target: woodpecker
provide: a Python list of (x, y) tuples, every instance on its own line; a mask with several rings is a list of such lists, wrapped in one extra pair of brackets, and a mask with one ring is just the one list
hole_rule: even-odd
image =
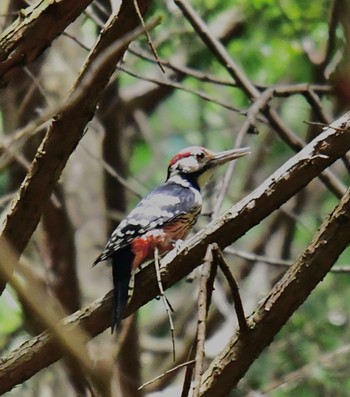
[(246, 155), (249, 153), (249, 148), (240, 148), (219, 152), (215, 152), (199, 146), (185, 148), (176, 154), (170, 161), (168, 168), (166, 181), (145, 196), (113, 232), (103, 251), (94, 261), (94, 265), (109, 258), (112, 260), (112, 272), (114, 288), (113, 297), (112, 331), (117, 330), (121, 322), (128, 300), (128, 291), (130, 279), (137, 268), (144, 262), (154, 257), (155, 247), (161, 255), (174, 248), (176, 241), (183, 240), (189, 233), (192, 227), (196, 222), (201, 211), (202, 203), (201, 191), (217, 166)]

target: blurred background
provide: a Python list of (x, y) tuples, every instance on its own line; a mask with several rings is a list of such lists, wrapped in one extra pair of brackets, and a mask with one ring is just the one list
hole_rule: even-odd
[[(219, 170), (206, 190), (203, 214), (194, 229), (198, 231), (220, 212), (230, 207), (259, 185), (294, 154), (295, 149), (279, 136), (264, 116), (259, 115), (253, 122), (255, 128), (240, 134), (252, 102), (244, 88), (235, 82), (202, 41), (173, 1), (153, 0), (146, 16), (161, 15), (163, 22), (149, 33), (164, 71), (157, 63), (145, 36), (132, 43), (104, 93), (95, 115), (77, 149), (73, 152), (37, 229), (24, 254), (24, 262), (50, 295), (56, 296), (67, 312), (73, 312), (106, 294), (112, 287), (110, 269), (107, 263), (91, 266), (117, 224), (142, 196), (165, 179), (169, 159), (182, 147), (200, 144), (216, 151), (232, 148), (239, 138), (242, 145), (251, 147), (251, 155), (237, 162), (227, 192), (220, 208), (216, 207), (225, 169)], [(350, 1), (258, 0), (191, 0), (191, 4), (209, 26), (211, 34), (222, 42), (237, 66), (261, 93), (271, 87), (268, 104), (277, 111), (285, 125), (305, 143), (321, 132), (323, 127), (347, 110), (350, 97), (349, 72), (350, 68), (349, 37)], [(350, 392), (350, 288), (350, 254), (348, 250), (342, 256), (336, 266), (286, 325), (269, 348), (260, 356), (230, 396), (300, 396), (348, 396)], [(95, 0), (34, 63), (17, 70), (10, 83), (0, 94), (0, 137), (10, 148), (2, 149), (0, 161), (0, 203), (4, 217), (27, 172), (47, 128), (13, 139), (15, 132), (48, 109), (55, 109), (64, 101), (106, 21), (120, 7), (117, 1)], [(138, 392), (139, 385), (186, 360), (195, 336), (199, 274), (195, 271), (191, 280), (183, 280), (166, 292), (174, 310), (177, 362), (172, 361), (172, 344), (167, 315), (161, 301), (153, 300), (124, 322), (128, 329), (127, 337), (120, 342), (108, 330), (89, 343), (88, 350), (94, 361), (110, 365), (117, 350), (119, 386), (124, 396), (180, 396), (184, 369), (171, 373)], [(321, 222), (338, 202), (349, 181), (350, 160), (345, 158), (332, 165), (333, 184), (326, 186), (316, 179), (284, 205), (225, 251), (225, 257), (239, 285), (245, 311), (248, 316), (311, 239)], [(7, 288), (0, 301), (0, 348), (2, 357), (43, 329), (11, 289)], [(209, 313), (205, 366), (224, 346), (237, 327), (229, 289), (220, 273), (216, 279), (212, 305)], [(13, 396), (67, 396), (90, 395), (71, 370), (59, 362), (42, 371), (7, 394)], [(4, 31), (32, 1), (2, 0), (0, 6), (0, 29)]]

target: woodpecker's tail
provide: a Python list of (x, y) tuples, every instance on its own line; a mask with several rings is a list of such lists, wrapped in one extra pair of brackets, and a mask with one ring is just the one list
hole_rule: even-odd
[(112, 256), (112, 263), (113, 283), (114, 287), (113, 296), (113, 307), (112, 320), (111, 331), (117, 331), (120, 325), (128, 300), (128, 294), (129, 284), (131, 277), (131, 267), (134, 256), (130, 246), (127, 246), (122, 248), (115, 252)]

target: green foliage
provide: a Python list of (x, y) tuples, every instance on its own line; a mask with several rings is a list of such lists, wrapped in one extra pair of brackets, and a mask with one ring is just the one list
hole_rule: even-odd
[[(348, 354), (334, 356), (333, 367), (322, 361), (322, 357), (348, 343), (350, 311), (349, 305), (350, 293), (348, 275), (330, 274), (288, 322), (269, 349), (256, 361), (240, 385), (242, 390), (233, 391), (230, 395), (235, 396), (245, 395), (247, 389), (267, 390), (270, 397), (303, 396), (346, 396), (350, 382), (346, 375), (346, 371), (336, 374), (337, 369), (344, 370), (344, 357), (349, 358)], [(244, 26), (241, 32), (226, 45), (232, 58), (252, 81), (261, 87), (297, 83), (314, 83), (316, 65), (310, 62), (309, 53), (317, 54), (317, 59), (322, 60), (328, 39), (329, 20), (332, 2), (328, 0), (318, 2), (288, 0), (281, 2), (270, 0), (238, 0), (234, 2), (213, 0), (196, 1), (190, 2), (209, 24), (220, 14), (233, 9), (243, 16)], [(177, 90), (159, 105), (157, 111), (151, 116), (149, 121), (153, 136), (161, 149), (164, 158), (168, 159), (179, 149), (187, 145), (202, 144), (215, 149), (231, 148), (236, 138), (236, 132), (245, 120), (237, 112), (225, 109), (219, 105), (199, 98), (193, 93)], [(177, 64), (186, 50), (189, 66), (230, 82), (234, 80), (194, 33), (189, 23), (182, 18), (180, 13), (170, 13), (159, 0), (150, 13), (161, 14), (169, 35), (164, 35), (157, 46), (158, 55)], [(329, 193), (320, 194), (317, 202), (308, 203), (296, 222), (292, 251), (296, 257), (307, 245), (322, 221), (339, 201)], [(276, 98), (271, 102), (288, 126), (305, 141), (308, 127), (305, 122), (311, 119), (310, 105), (302, 95), (292, 95), (287, 98)], [(187, 90), (198, 91), (238, 109), (248, 109), (251, 103), (247, 95), (240, 88), (201, 82), (191, 76), (182, 81)], [(266, 147), (267, 155), (265, 162), (256, 170), (257, 180), (263, 180), (292, 155), (291, 149), (276, 136)], [(137, 141), (133, 151), (131, 166), (132, 174), (143, 175), (144, 164), (152, 163), (153, 154), (146, 142)], [(239, 241), (243, 247), (266, 231), (266, 222), (262, 222)], [(253, 153), (266, 136), (267, 130), (263, 122), (258, 125), (260, 135), (248, 137)], [(153, 65), (136, 58), (133, 65), (140, 73), (149, 76), (154, 72)], [(159, 305), (155, 301), (141, 310), (141, 321), (146, 321)], [(164, 172), (156, 166), (150, 180), (152, 185), (164, 179)], [(125, 88), (137, 83), (134, 78), (123, 74), (121, 78), (121, 86)], [(333, 53), (340, 49), (342, 44), (342, 33), (338, 28)], [(232, 184), (232, 190), (224, 204), (231, 205), (239, 182)], [(349, 250), (340, 257), (339, 263), (350, 264)], [(303, 374), (296, 380), (288, 380), (288, 375), (302, 369)], [(322, 102), (328, 110), (332, 110), (332, 100), (323, 96)], [(237, 165), (237, 175), (246, 175), (246, 164)], [(268, 392), (269, 386), (280, 381), (284, 385)], [(167, 336), (167, 326), (157, 330), (158, 335)]]
[[(246, 112), (251, 105), (251, 100), (220, 63), (215, 58), (182, 15), (173, 3), (158, 0), (153, 2), (147, 17), (155, 14), (162, 16), (162, 24), (150, 33), (160, 58), (179, 66), (187, 58), (186, 65), (199, 71), (226, 81), (226, 86), (201, 81), (191, 75), (178, 80), (185, 88), (175, 90), (161, 100), (154, 111), (142, 110), (146, 116), (148, 137), (127, 123), (126, 130), (132, 130), (131, 147), (128, 168), (131, 179), (139, 181), (146, 192), (165, 179), (167, 160), (181, 148), (190, 145), (204, 145), (218, 151), (235, 145), (238, 131), (247, 118), (238, 111)], [(336, 354), (327, 361), (327, 355), (349, 344), (350, 318), (350, 274), (334, 274), (327, 276), (285, 326), (270, 347), (257, 360), (232, 396), (246, 395), (252, 389), (264, 391), (271, 397), (347, 396), (350, 385), (348, 370), (349, 352)], [(211, 26), (221, 14), (235, 10), (242, 18), (242, 29), (225, 44), (233, 60), (241, 69), (262, 91), (265, 87), (298, 83), (314, 83), (317, 64), (310, 62), (309, 53), (322, 62), (327, 43), (332, 1), (285, 0), (281, 1), (269, 0), (194, 0), (190, 3)], [(257, 125), (260, 134), (246, 137), (244, 143), (252, 147), (252, 158), (238, 163), (223, 208), (230, 206), (243, 194), (240, 188), (246, 181), (245, 177), (251, 173), (250, 167), (254, 167), (251, 186), (255, 187), (292, 156), (293, 152), (267, 125), (262, 116)], [(295, 214), (296, 222), (291, 251), (295, 258), (306, 246), (323, 220), (339, 201), (325, 189), (311, 194), (301, 214)], [(284, 121), (301, 139), (306, 140), (308, 125), (304, 123), (313, 117), (310, 106), (303, 95), (297, 94), (284, 98), (274, 98), (269, 104), (278, 111)], [(11, 294), (6, 292), (0, 301), (0, 348), (4, 348), (9, 337), (21, 325), (21, 313)], [(124, 57), (124, 65), (141, 76), (167, 82), (170, 72), (164, 76), (157, 65), (129, 53)], [(137, 92), (131, 101), (137, 102), (140, 90), (135, 89), (145, 82), (121, 71), (118, 81), (121, 92)], [(248, 232), (239, 242), (243, 249), (249, 249), (267, 232), (268, 219)], [(86, 17), (81, 28), (85, 44), (92, 46), (97, 34), (96, 23)], [(159, 314), (161, 302), (153, 301), (140, 310), (140, 322), (146, 324)], [(194, 297), (193, 286), (181, 281), (168, 294), (171, 302), (179, 290), (189, 289)], [(341, 52), (344, 36), (338, 27), (332, 53)], [(166, 321), (153, 331), (154, 336), (169, 337), (169, 326)], [(0, 174), (0, 194), (6, 192), (8, 174), (8, 169)], [(334, 106), (332, 98), (323, 96), (321, 100), (331, 115)], [(350, 249), (339, 258), (337, 265), (350, 265)], [(254, 164), (254, 160), (262, 146), (266, 153), (261, 164)], [(145, 35), (134, 45), (150, 50)], [(288, 379), (288, 375), (301, 371), (297, 379)], [(225, 108), (213, 100), (224, 103), (239, 111)], [(3, 134), (3, 115), (0, 111), (0, 129)], [(209, 97), (211, 101), (198, 97), (198, 91)], [(281, 382), (281, 386), (274, 390), (271, 385)], [(175, 317), (183, 308), (175, 308)], [(273, 134), (273, 139), (266, 140), (267, 134)], [(137, 198), (131, 198), (129, 205), (133, 205)], [(348, 183), (350, 178), (347, 174), (343, 180)], [(278, 247), (274, 253), (276, 258), (280, 252)]]
[(21, 316), (22, 314), (17, 302), (14, 298), (13, 292), (7, 289), (3, 294), (0, 303), (0, 349), (6, 348), (7, 339), (7, 335), (11, 334), (21, 325), (22, 321)]

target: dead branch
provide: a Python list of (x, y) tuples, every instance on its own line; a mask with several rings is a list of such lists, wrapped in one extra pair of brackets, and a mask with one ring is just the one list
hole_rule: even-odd
[[(165, 87), (170, 90), (171, 89), (178, 89), (191, 94), (195, 95), (204, 100), (222, 107), (237, 113), (244, 116), (247, 112), (245, 110), (232, 106), (232, 104), (223, 101), (217, 98), (215, 98), (202, 91), (186, 87), (185, 85), (169, 79), (152, 77), (147, 77), (135, 72), (124, 66), (120, 66), (120, 70), (131, 76), (147, 82), (150, 82), (158, 85), (158, 90), (160, 86), (161, 87)], [(137, 107), (135, 105), (128, 103), (127, 106)], [(148, 96), (152, 90), (147, 92)]]
[[(292, 260), (287, 260), (279, 258), (274, 258), (262, 255), (258, 255), (254, 253), (234, 249), (230, 247), (224, 251), (228, 253), (238, 257), (251, 262), (261, 262), (272, 266), (288, 268), (288, 267), (292, 266), (293, 262)], [(337, 274), (345, 274), (350, 273), (350, 265), (343, 265), (341, 266), (333, 266), (330, 272)]]
[(162, 378), (166, 375), (184, 367), (194, 363), (194, 360), (190, 360), (177, 365), (174, 367), (168, 370), (151, 380), (146, 382), (139, 387), (140, 390), (146, 387), (156, 381)]

